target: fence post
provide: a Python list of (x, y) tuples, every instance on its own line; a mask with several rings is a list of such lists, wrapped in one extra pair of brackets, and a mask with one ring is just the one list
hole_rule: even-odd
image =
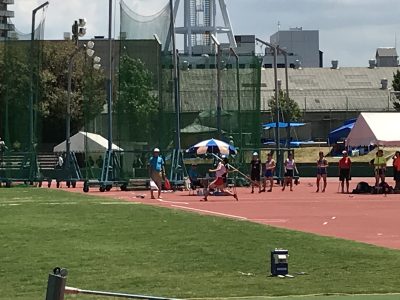
[(64, 300), (64, 294), (66, 283), (67, 270), (58, 267), (54, 268), (53, 273), (49, 274), (47, 287), (46, 300)]

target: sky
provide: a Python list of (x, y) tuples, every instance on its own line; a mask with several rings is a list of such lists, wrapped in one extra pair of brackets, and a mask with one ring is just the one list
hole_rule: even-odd
[[(301, 27), (305, 30), (319, 30), (320, 50), (324, 52), (324, 66), (329, 67), (331, 60), (339, 60), (339, 66), (348, 67), (355, 67), (368, 66), (368, 60), (374, 58), (377, 47), (395, 47), (400, 37), (400, 0), (246, 0), (225, 0), (233, 29), (235, 35), (246, 34), (254, 34), (262, 40), (269, 41), (269, 37), (278, 30), (278, 23), (282, 31), (294, 27)], [(50, 4), (45, 12), (46, 18), (45, 39), (62, 39), (64, 32), (71, 31), (71, 26), (74, 20), (81, 18), (87, 18), (87, 38), (97, 35), (108, 36), (108, 6), (109, 0), (48, 0)], [(13, 21), (19, 31), (29, 33), (31, 26), (31, 20), (32, 10), (46, 0), (15, 0), (15, 4), (8, 7), (16, 12)], [(128, 6), (142, 14), (150, 15), (160, 10), (169, 1), (165, 0), (125, 0)], [(119, 36), (119, 0), (113, 0), (113, 7), (116, 12), (113, 19), (115, 36)], [(182, 9), (177, 18), (178, 26), (182, 16)], [(39, 12), (36, 18), (41, 18)]]

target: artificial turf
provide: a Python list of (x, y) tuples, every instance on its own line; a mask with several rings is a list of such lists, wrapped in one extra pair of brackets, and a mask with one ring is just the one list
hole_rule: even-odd
[[(270, 227), (248, 222), (201, 215), (174, 210), (78, 194), (57, 190), (30, 188), (0, 188), (0, 199), (0, 299), (45, 299), (47, 274), (57, 265), (68, 269), (67, 285), (84, 289), (112, 291), (180, 298), (213, 298), (246, 297), (253, 299), (258, 296), (277, 296), (346, 293), (351, 294), (392, 293), (400, 292), (400, 251), (387, 249), (359, 243)], [(270, 272), (269, 260), (270, 250), (278, 247), (289, 249), (289, 274), (304, 272), (308, 274), (282, 279), (268, 276)], [(88, 296), (66, 296), (66, 299), (101, 299)]]

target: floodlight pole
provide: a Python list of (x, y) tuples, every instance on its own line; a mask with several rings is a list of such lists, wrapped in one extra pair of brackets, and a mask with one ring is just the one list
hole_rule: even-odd
[(243, 147), (242, 142), (242, 131), (241, 112), (241, 108), (240, 81), (239, 62), (239, 57), (235, 50), (231, 47), (230, 50), (235, 57), (236, 61), (236, 85), (237, 91), (238, 111), (238, 116), (239, 134), (240, 134), (239, 139), (240, 147)]
[(279, 90), (277, 70), (277, 62), (278, 46), (277, 46), (256, 38), (256, 42), (257, 41), (266, 46), (270, 48), (273, 52), (274, 62), (273, 60), (274, 74), (275, 96), (275, 116), (276, 120), (275, 121), (276, 125), (275, 132), (275, 137), (277, 164), (277, 175), (280, 180), (282, 173), (282, 164), (280, 144), (279, 118), (280, 111), (279, 94)]
[(221, 104), (222, 100), (221, 91), (221, 67), (222, 51), (220, 42), (217, 39), (213, 34), (210, 34), (211, 38), (215, 44), (217, 48), (217, 100), (217, 127), (218, 137), (220, 140), (222, 135), (221, 124)]

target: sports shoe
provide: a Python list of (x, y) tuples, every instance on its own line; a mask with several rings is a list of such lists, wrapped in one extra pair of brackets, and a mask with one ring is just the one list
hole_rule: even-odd
[(238, 201), (238, 197), (236, 193), (235, 192), (234, 197), (236, 200), (237, 201)]

